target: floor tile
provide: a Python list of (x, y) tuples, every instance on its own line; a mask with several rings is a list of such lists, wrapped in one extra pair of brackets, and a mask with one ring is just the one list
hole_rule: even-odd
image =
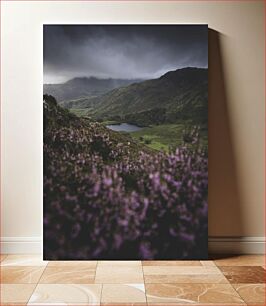
[(4, 260), (7, 256), (6, 254), (0, 254), (0, 262)]
[(262, 267), (250, 266), (239, 266), (233, 267), (229, 266), (223, 267), (220, 266), (219, 268), (231, 284), (232, 283), (264, 283), (265, 281), (265, 271)]
[[(167, 305), (164, 301), (164, 303), (147, 302), (147, 306), (186, 306), (190, 305), (195, 306), (199, 305), (202, 306), (239, 306), (247, 306), (247, 304), (243, 302), (233, 303), (223, 302), (221, 303), (217, 302), (213, 303), (209, 303), (203, 302), (205, 303), (197, 302), (190, 303), (184, 302), (167, 302)], [(264, 305), (251, 305), (254, 306), (266, 306)], [(119, 304), (121, 305), (114, 305), (117, 306), (124, 306), (124, 303), (123, 305)]]
[[(1, 303), (1, 306), (27, 306), (27, 303), (26, 302), (22, 303), (10, 302), (12, 303)], [(120, 306), (122, 306), (121, 304)]]
[(155, 284), (166, 283), (187, 284), (217, 284), (227, 284), (229, 283), (227, 279), (222, 275), (215, 275), (154, 275), (148, 276), (150, 275), (145, 275), (144, 278), (146, 284)]
[(90, 284), (39, 284), (34, 291), (29, 301), (28, 305), (35, 305), (46, 304), (50, 303), (52, 305), (60, 304), (67, 305), (65, 304), (77, 305), (82, 304), (91, 305), (100, 305), (100, 298), (102, 287), (102, 285)]
[(82, 261), (49, 261), (48, 266), (49, 267), (81, 267), (96, 268), (97, 264), (97, 261), (86, 261), (80, 260)]
[(217, 267), (209, 266), (190, 266), (192, 267), (178, 266), (180, 267), (174, 266), (170, 267), (164, 266), (144, 266), (143, 269), (144, 273), (145, 283), (227, 283), (228, 285), (228, 281)]
[(102, 261), (98, 261), (98, 266), (124, 266), (128, 267), (135, 266), (141, 266), (141, 262), (140, 260), (138, 261), (125, 261), (109, 260), (106, 260)]
[(226, 303), (244, 303), (243, 301), (231, 285), (227, 284), (145, 284), (146, 290), (147, 299), (148, 303), (178, 303), (182, 304), (191, 303), (197, 303), (206, 305), (206, 303), (220, 304), (224, 305)]
[(265, 291), (265, 284), (234, 284), (233, 286), (236, 290), (238, 293), (246, 303), (256, 303), (256, 302), (260, 303), (264, 303), (265, 301), (266, 294)]
[(192, 267), (184, 266), (145, 266), (143, 267), (144, 275), (156, 275), (160, 274), (167, 275), (177, 275), (175, 274), (182, 275), (200, 275), (205, 274), (209, 275), (216, 274), (221, 274), (220, 270), (216, 267), (202, 266), (190, 266)]
[(85, 284), (94, 283), (95, 273), (95, 269), (91, 268), (81, 267), (47, 267), (44, 272), (39, 282), (39, 283), (44, 284), (69, 284), (67, 283), (76, 284)]
[(170, 261), (166, 260), (165, 261), (157, 260), (148, 260), (146, 261), (142, 261), (142, 265), (145, 266), (200, 266), (202, 265), (200, 261), (196, 261), (180, 260), (176, 261), (174, 260)]
[(204, 260), (199, 262), (202, 264), (200, 265), (205, 266), (211, 266), (216, 267), (215, 262), (212, 260)]
[(43, 261), (42, 256), (43, 255), (7, 255), (7, 257), (1, 262), (1, 266), (46, 266), (48, 263), (48, 261)]
[[(104, 306), (147, 306), (147, 303), (145, 302), (135, 302), (137, 303), (133, 302), (125, 303), (126, 302), (121, 303), (117, 303), (113, 302), (112, 304), (112, 302), (108, 303), (103, 303), (103, 302), (99, 305)], [(157, 306), (156, 304), (155, 306)], [(166, 306), (165, 304), (164, 306)]]
[(1, 284), (1, 305), (5, 303), (27, 303), (36, 286), (35, 284)]
[(38, 283), (39, 280), (45, 268), (46, 267), (32, 267), (16, 266), (18, 267), (10, 266), (4, 266), (6, 267), (1, 267), (1, 281), (2, 283), (6, 283), (13, 284), (11, 283), (18, 284), (34, 284)]
[(146, 303), (145, 288), (143, 283), (141, 284), (104, 284), (103, 287), (102, 294), (101, 303), (113, 303), (111, 304), (118, 303)]
[(95, 283), (106, 283), (110, 284), (121, 283), (143, 283), (144, 281), (143, 277), (142, 268), (141, 266), (117, 266), (113, 267), (107, 266), (103, 266), (99, 265), (96, 270)]
[(215, 264), (218, 266), (260, 266), (265, 265), (265, 256), (263, 255), (246, 255), (232, 256), (234, 255), (231, 256), (218, 258), (214, 260)]

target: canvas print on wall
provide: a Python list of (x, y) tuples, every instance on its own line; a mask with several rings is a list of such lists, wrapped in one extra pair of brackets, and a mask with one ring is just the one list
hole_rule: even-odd
[(207, 25), (44, 25), (44, 83), (43, 88), (44, 144), (43, 214), (44, 258), (49, 260), (96, 259), (124, 260), (145, 259), (202, 259), (207, 257), (208, 193), (208, 32)]

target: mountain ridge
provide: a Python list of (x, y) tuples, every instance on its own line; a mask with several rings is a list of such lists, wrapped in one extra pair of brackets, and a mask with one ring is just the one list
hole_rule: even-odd
[(158, 124), (167, 122), (171, 123), (186, 119), (192, 120), (195, 124), (207, 122), (208, 92), (208, 69), (189, 67), (168, 72), (156, 79), (145, 80), (145, 81), (114, 89), (98, 97), (87, 99), (83, 99), (80, 104), (78, 102), (71, 107), (87, 108), (91, 114), (95, 119), (110, 120), (125, 120), (140, 125)]
[(128, 85), (136, 82), (143, 81), (140, 79), (125, 79), (105, 78), (103, 79), (92, 76), (91, 77), (82, 77), (76, 77), (67, 81), (63, 83), (53, 84), (43, 84), (43, 93), (54, 96), (58, 102), (86, 97), (95, 96), (103, 94), (115, 88)]

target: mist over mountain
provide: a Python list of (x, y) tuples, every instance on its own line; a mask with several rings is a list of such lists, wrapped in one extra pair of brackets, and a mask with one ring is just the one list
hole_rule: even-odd
[(106, 93), (106, 92), (116, 88), (129, 85), (129, 84), (141, 81), (140, 79), (114, 79), (110, 78), (106, 79), (101, 79), (94, 77), (76, 77), (64, 83), (60, 84), (43, 84), (43, 93), (54, 96), (58, 102), (85, 97), (89, 97), (96, 96)]

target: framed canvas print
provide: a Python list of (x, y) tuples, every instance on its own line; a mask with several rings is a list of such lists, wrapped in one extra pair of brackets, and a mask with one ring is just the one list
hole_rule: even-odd
[(44, 197), (43, 213), (44, 259), (68, 260), (105, 259), (109, 260), (196, 259), (207, 258), (208, 240), (208, 25), (43, 25), (44, 59), (43, 109), (44, 123), (43, 147), (44, 163), (43, 193)]

